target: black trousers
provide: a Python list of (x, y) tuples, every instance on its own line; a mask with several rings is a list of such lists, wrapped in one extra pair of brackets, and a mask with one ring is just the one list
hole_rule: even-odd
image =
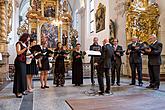
[(109, 91), (110, 89), (110, 79), (109, 68), (104, 68), (104, 71), (99, 71), (97, 75), (98, 75), (98, 78), (99, 88), (101, 92), (104, 92), (104, 74), (105, 72), (106, 84), (106, 91)]
[(148, 65), (149, 74), (150, 80), (150, 84), (154, 86), (159, 87), (160, 83), (160, 65)]
[(112, 75), (111, 76), (111, 83), (114, 84), (115, 82), (115, 76), (117, 76), (117, 82), (115, 83), (119, 84), (120, 82), (120, 75), (121, 63), (117, 64), (119, 63), (113, 62), (111, 70)]
[(135, 84), (136, 82), (136, 70), (137, 68), (138, 78), (139, 83), (142, 83), (142, 63), (130, 63), (131, 70), (132, 78), (132, 84)]
[(94, 80), (94, 65), (95, 64), (91, 63), (91, 83), (94, 84), (95, 83)]

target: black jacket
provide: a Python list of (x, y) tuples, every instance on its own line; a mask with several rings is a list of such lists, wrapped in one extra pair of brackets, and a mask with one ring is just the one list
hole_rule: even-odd
[(161, 65), (162, 61), (161, 63), (161, 55), (163, 44), (158, 41), (153, 44), (149, 45), (150, 49), (151, 47), (151, 52), (146, 54), (148, 54), (148, 64), (151, 65)]
[[(135, 49), (134, 43), (129, 44), (127, 48), (126, 55), (129, 55), (129, 62), (132, 63), (142, 63), (141, 51), (140, 47), (141, 49), (141, 44), (137, 42), (136, 45), (137, 47), (138, 45), (139, 49)], [(128, 50), (131, 50), (130, 54), (129, 52), (128, 54)]]
[[(122, 46), (118, 45), (117, 46), (116, 50), (114, 49), (114, 60), (116, 63), (117, 64), (121, 64), (122, 63), (121, 56), (123, 56), (124, 52), (122, 48)], [(120, 54), (121, 55), (116, 54), (118, 51)], [(114, 46), (112, 47), (114, 48)]]
[(114, 58), (114, 52), (113, 47), (109, 44), (105, 44), (107, 45), (102, 46), (101, 59), (100, 61), (103, 63), (103, 68), (111, 68), (112, 62), (112, 61)]

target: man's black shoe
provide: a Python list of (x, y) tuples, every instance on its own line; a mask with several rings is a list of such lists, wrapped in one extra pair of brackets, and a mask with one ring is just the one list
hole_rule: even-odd
[(120, 86), (120, 83), (117, 83), (118, 86)]
[(141, 83), (138, 84), (138, 86), (142, 87), (143, 85), (142, 81)]
[(160, 88), (157, 86), (152, 89), (157, 90)]
[(98, 92), (99, 95), (104, 95), (104, 93), (102, 92)]
[(111, 86), (114, 86), (114, 83), (112, 83)]
[(111, 92), (108, 90), (106, 90), (105, 93), (109, 94)]
[(154, 86), (152, 85), (148, 85), (150, 86), (146, 86), (146, 88), (154, 88)]
[(128, 85), (135, 85), (135, 83), (131, 83)]

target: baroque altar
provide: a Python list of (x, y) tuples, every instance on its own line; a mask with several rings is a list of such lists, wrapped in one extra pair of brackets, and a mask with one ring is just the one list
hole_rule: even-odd
[(28, 30), (29, 33), (34, 34), (34, 38), (36, 38), (38, 43), (38, 44), (42, 44), (44, 42), (48, 42), (48, 47), (51, 48), (56, 48), (56, 46), (57, 42), (61, 42), (67, 47), (69, 47), (69, 38), (70, 28), (72, 20), (71, 13), (68, 8), (68, 2), (65, 0), (63, 2), (60, 0), (31, 0), (30, 5), (31, 6), (27, 14)]

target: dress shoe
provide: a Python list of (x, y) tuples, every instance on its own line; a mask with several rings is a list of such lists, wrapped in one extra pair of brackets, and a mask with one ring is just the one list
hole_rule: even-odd
[(111, 92), (109, 90), (105, 90), (105, 93), (109, 94)]
[(159, 89), (159, 86), (156, 86), (152, 89), (157, 90)]
[(16, 96), (16, 98), (22, 98), (22, 95), (20, 94), (15, 94)]
[(104, 92), (99, 91), (98, 94), (100, 95), (104, 95)]
[(16, 95), (17, 98), (22, 98), (22, 95)]
[(118, 86), (120, 86), (120, 83), (117, 83)]
[(131, 83), (128, 85), (135, 85), (135, 83)]
[(22, 95), (27, 95), (27, 93), (26, 92), (22, 92)]
[(44, 88), (48, 88), (50, 87), (45, 85)]
[(112, 83), (111, 86), (114, 86), (114, 83)]
[(146, 88), (154, 88), (154, 86), (150, 84), (149, 86), (146, 86)]
[(138, 86), (142, 87), (143, 85), (143, 83), (139, 83)]
[(41, 89), (45, 89), (45, 87), (41, 86)]

